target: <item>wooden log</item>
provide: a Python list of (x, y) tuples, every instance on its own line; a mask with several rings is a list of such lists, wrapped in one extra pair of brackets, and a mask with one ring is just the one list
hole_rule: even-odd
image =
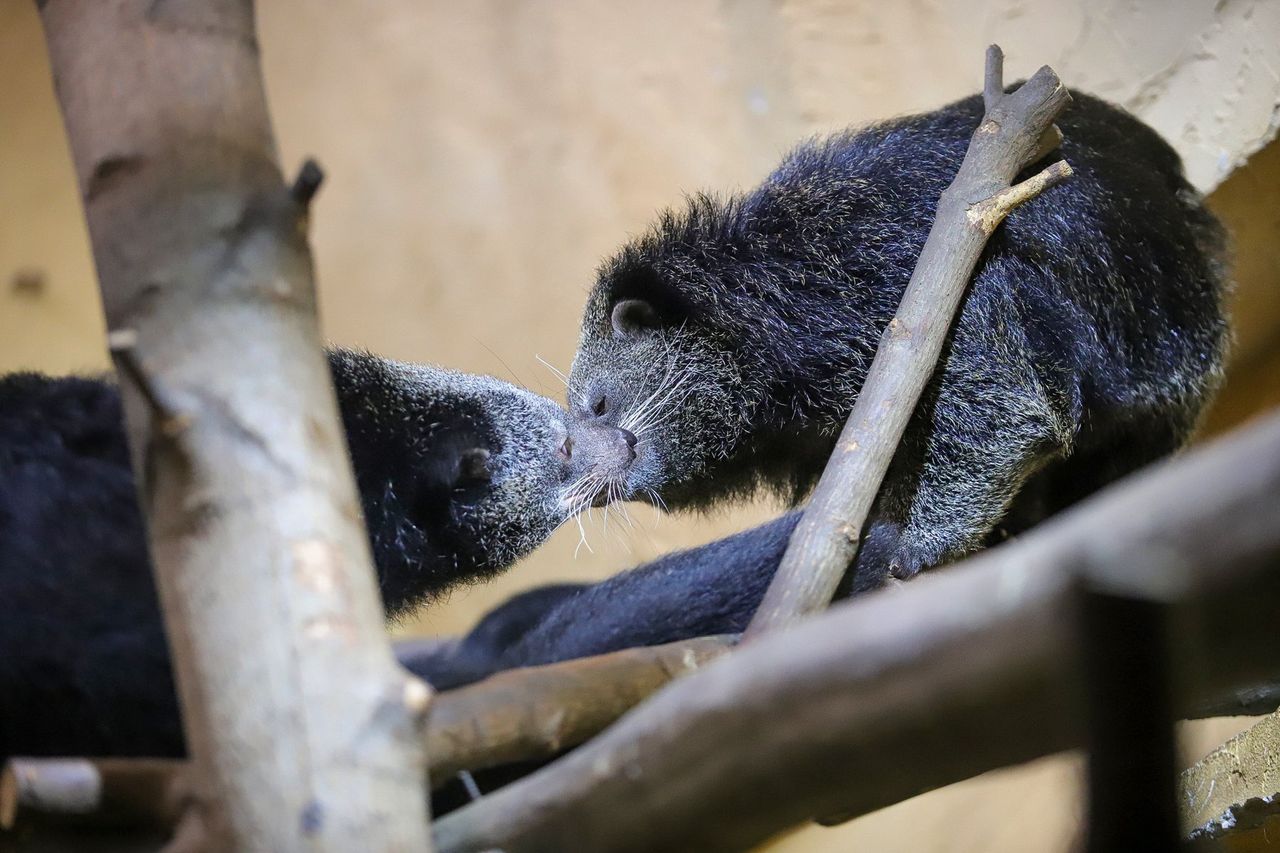
[[(1273, 829), (1280, 826), (1280, 712), (1274, 712), (1231, 739), (1182, 773), (1181, 779), (1183, 831), (1189, 836), (1209, 839), (1259, 831), (1269, 817)], [(1247, 814), (1257, 821), (1256, 826), (1246, 819)]]
[(308, 203), (319, 184), (319, 171), (308, 167), (291, 190), (282, 180), (263, 87), (252, 0), (47, 0), (40, 4), (53, 72), (83, 200), (126, 414), (128, 435), (179, 688), (186, 737), (200, 785), (182, 842), (222, 850), (429, 850), (422, 732), (429, 690), (398, 667), (391, 654), (328, 367), (321, 348), (306, 231)]
[(731, 637), (707, 637), (654, 647), (633, 649), (563, 663), (507, 671), (468, 687), (438, 695), (427, 729), (432, 778), (439, 784), (461, 770), (478, 770), (513, 762), (548, 758), (591, 738), (673, 679), (691, 673), (731, 650)]

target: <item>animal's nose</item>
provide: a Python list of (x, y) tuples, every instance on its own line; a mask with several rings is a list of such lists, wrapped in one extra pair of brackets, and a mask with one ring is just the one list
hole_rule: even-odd
[(631, 431), (624, 428), (617, 428), (617, 432), (620, 439), (625, 448), (628, 464), (636, 458), (636, 454), (635, 450), (637, 443), (637, 438)]

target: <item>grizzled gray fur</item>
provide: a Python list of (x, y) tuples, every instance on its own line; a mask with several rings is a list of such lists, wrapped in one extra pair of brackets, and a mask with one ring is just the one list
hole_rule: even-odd
[[(1220, 381), (1227, 335), (1221, 229), (1184, 178), (1177, 154), (1150, 129), (1122, 110), (1084, 94), (1058, 119), (1065, 138), (1060, 151), (1076, 175), (1012, 213), (987, 246), (942, 358), (873, 508), (848, 589), (873, 589), (890, 573), (902, 578), (960, 556), (1006, 531), (1016, 531), (1112, 480), (1182, 446)], [(602, 266), (585, 310), (568, 392), (577, 445), (588, 444), (595, 424), (633, 435), (635, 461), (609, 478), (601, 493), (681, 508), (702, 507), (767, 488), (798, 502), (815, 483), (863, 381), (883, 329), (897, 306), (931, 224), (936, 200), (954, 175), (983, 112), (979, 96), (935, 110), (801, 145), (756, 189), (723, 198), (702, 194), (669, 212)]]

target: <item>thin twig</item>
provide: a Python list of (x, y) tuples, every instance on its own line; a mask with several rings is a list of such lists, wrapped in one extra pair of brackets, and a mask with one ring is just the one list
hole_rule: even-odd
[(1067, 161), (1060, 160), (1055, 162), (1031, 177), (969, 207), (965, 214), (969, 223), (990, 235), (1013, 209), (1037, 196), (1050, 187), (1060, 183), (1073, 173)]

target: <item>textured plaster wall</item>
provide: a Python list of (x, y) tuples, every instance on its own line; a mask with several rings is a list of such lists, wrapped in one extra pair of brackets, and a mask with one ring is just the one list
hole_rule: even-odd
[[(688, 190), (745, 186), (759, 179), (791, 144), (810, 133), (933, 106), (978, 89), (984, 45), (1001, 42), (1011, 78), (1053, 63), (1068, 84), (1126, 103), (1157, 126), (1180, 149), (1197, 184), (1209, 190), (1275, 133), (1280, 92), (1280, 3), (1275, 0), (1169, 0), (836, 2), (832, 0), (468, 0), (381, 0), (377, 3), (259, 0), (261, 36), (269, 93), (285, 163), (316, 154), (330, 172), (313, 217), (326, 334), (335, 342), (502, 376), (557, 397), (559, 383), (534, 355), (566, 368), (574, 350), (578, 313), (597, 261)], [(106, 364), (90, 260), (33, 5), (26, 0), (0, 2), (0, 340), (0, 368), (99, 369)], [(785, 850), (1066, 850), (1077, 819), (1073, 763), (1053, 759), (930, 795), (832, 831), (807, 830), (782, 842)], [(635, 509), (639, 530), (587, 521), (589, 552), (569, 528), (495, 585), (458, 592), (401, 631), (451, 632), (517, 589), (554, 579), (595, 578), (683, 545), (706, 541), (774, 513), (759, 505), (712, 518), (672, 519)], [(1242, 352), (1251, 353), (1224, 424), (1248, 415), (1250, 401), (1275, 392), (1278, 308), (1274, 189), (1280, 182), (1273, 146), (1214, 196), (1224, 213), (1238, 220), (1247, 283), (1242, 289)]]

